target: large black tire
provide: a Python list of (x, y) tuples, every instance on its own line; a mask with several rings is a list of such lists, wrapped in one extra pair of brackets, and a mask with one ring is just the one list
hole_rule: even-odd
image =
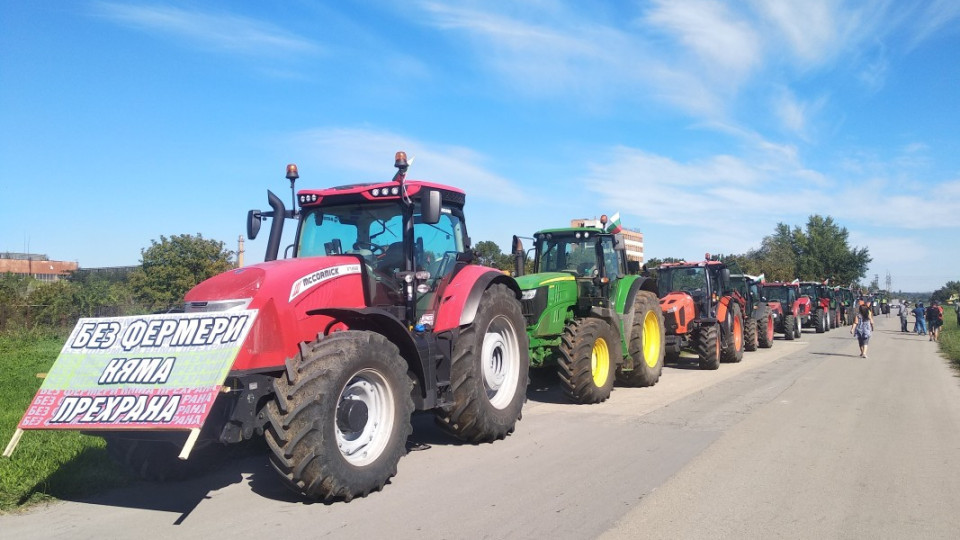
[(740, 304), (732, 303), (732, 307), (726, 327), (722, 329), (721, 356), (721, 362), (736, 363), (741, 361), (744, 353), (744, 324)]
[(520, 304), (514, 293), (506, 285), (494, 284), (483, 293), (474, 322), (462, 329), (454, 346), (451, 370), (451, 382), (455, 403), (436, 412), (438, 423), (455, 436), (472, 443), (489, 442), (502, 439), (514, 431), (526, 396), (529, 364), (529, 346)]
[(774, 323), (772, 314), (757, 321), (756, 322), (758, 337), (758, 344), (760, 348), (772, 348), (774, 341)]
[(347, 501), (382, 489), (387, 480), (396, 474), (398, 461), (406, 452), (406, 441), (412, 430), (411, 417), (414, 407), (411, 396), (412, 383), (407, 374), (407, 366), (396, 346), (380, 334), (366, 331), (341, 331), (301, 345), (299, 354), (286, 362), (286, 372), (274, 382), (275, 399), (267, 404), (268, 423), (265, 427), (265, 439), (272, 452), (271, 462), (290, 488), (309, 498), (329, 501), (340, 499)]
[(821, 308), (816, 308), (812, 314), (814, 326), (816, 333), (824, 333), (827, 329), (827, 323), (825, 313)]
[(759, 345), (758, 336), (758, 326), (759, 322), (751, 318), (745, 322), (743, 333), (743, 347), (745, 351), (756, 351)]
[(607, 322), (597, 318), (573, 319), (564, 329), (559, 349), (558, 372), (563, 392), (572, 401), (582, 404), (598, 403), (607, 400), (612, 391), (614, 380), (614, 370), (617, 360), (613, 355), (615, 350), (619, 350), (614, 341), (620, 338)]
[(786, 340), (792, 340), (796, 339), (795, 331), (797, 326), (797, 319), (793, 314), (788, 314), (784, 316), (783, 322), (784, 332), (784, 336)]
[(658, 299), (654, 293), (646, 291), (639, 291), (634, 301), (633, 309), (634, 313), (628, 351), (633, 360), (634, 368), (629, 371), (623, 371), (622, 367), (617, 369), (616, 378), (622, 384), (633, 387), (645, 387), (652, 386), (658, 382), (666, 359), (665, 348), (665, 329), (662, 312)]
[(699, 361), (699, 365), (700, 369), (709, 370), (714, 370), (719, 369), (721, 353), (720, 338), (719, 334), (720, 330), (718, 323), (713, 325), (704, 326), (699, 329), (695, 337), (695, 345)]
[(140, 478), (153, 481), (172, 481), (201, 476), (223, 462), (227, 449), (224, 445), (213, 442), (195, 446), (187, 460), (182, 460), (178, 457), (186, 440), (186, 433), (171, 434), (169, 440), (159, 435), (157, 440), (139, 439), (135, 433), (103, 433), (108, 455)]
[(795, 323), (794, 331), (794, 335), (796, 339), (800, 339), (802, 336), (802, 326), (803, 328), (802, 322), (800, 318), (796, 318)]

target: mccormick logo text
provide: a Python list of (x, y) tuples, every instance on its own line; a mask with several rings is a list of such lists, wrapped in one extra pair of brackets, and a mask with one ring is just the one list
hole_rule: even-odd
[(349, 264), (331, 267), (311, 273), (296, 280), (293, 284), (290, 294), (289, 301), (293, 301), (297, 297), (313, 287), (325, 281), (346, 275), (360, 273), (360, 264)]

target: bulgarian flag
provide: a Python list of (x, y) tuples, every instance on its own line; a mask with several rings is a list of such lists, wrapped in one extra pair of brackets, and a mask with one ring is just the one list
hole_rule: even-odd
[(613, 234), (617, 234), (622, 231), (621, 222), (619, 211), (612, 216), (612, 217), (607, 225), (606, 230), (609, 233)]

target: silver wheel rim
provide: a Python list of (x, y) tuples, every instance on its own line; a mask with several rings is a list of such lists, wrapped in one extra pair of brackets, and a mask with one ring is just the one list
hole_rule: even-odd
[(501, 316), (496, 316), (490, 323), (484, 336), (481, 353), (483, 380), (487, 398), (492, 406), (498, 409), (504, 409), (512, 402), (519, 381), (520, 361), (519, 341), (516, 332), (508, 318)]
[(357, 372), (341, 391), (337, 406), (337, 413), (351, 401), (355, 400), (364, 403), (367, 411), (367, 419), (362, 428), (358, 430), (343, 429), (335, 420), (336, 437), (339, 450), (346, 461), (355, 466), (363, 466), (373, 462), (382, 454), (390, 439), (395, 415), (393, 393), (385, 378), (379, 371), (367, 368)]

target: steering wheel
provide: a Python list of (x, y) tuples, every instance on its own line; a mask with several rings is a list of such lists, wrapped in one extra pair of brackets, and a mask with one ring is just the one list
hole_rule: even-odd
[(371, 251), (375, 256), (379, 251), (382, 256), (384, 251), (384, 247), (379, 245), (368, 242), (358, 241), (353, 244), (353, 248), (356, 250), (362, 249)]

